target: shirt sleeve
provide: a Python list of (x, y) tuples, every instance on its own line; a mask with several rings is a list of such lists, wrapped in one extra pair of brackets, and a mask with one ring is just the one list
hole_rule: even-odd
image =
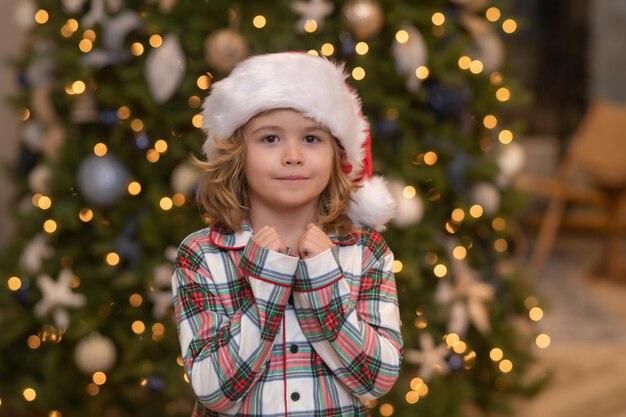
[(342, 271), (336, 245), (312, 258), (300, 261), (297, 277), (294, 287), (294, 301), (299, 321), (305, 335), (318, 354), (337, 377), (358, 397), (368, 400), (380, 397), (391, 389), (399, 374), (402, 352), (402, 343), (396, 287), (392, 268), (393, 255), (378, 233), (372, 231), (373, 236), (367, 238), (364, 246), (358, 299), (355, 303), (350, 298), (350, 287)]
[[(232, 284), (238, 275), (235, 268), (229, 267), (230, 257), (226, 252), (217, 250), (206, 253), (194, 239), (184, 241), (179, 250), (173, 280), (174, 308), (185, 370), (199, 402), (205, 407), (214, 411), (237, 410), (241, 401), (264, 372), (290, 295), (293, 279), (298, 259), (263, 248), (250, 240), (244, 250), (238, 268), (248, 281), (235, 290), (236, 286)], [(241, 300), (236, 307), (237, 299)]]

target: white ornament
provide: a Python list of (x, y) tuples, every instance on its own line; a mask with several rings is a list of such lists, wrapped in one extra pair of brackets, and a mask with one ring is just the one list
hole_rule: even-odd
[(417, 90), (423, 81), (416, 76), (416, 68), (427, 65), (428, 56), (428, 52), (426, 43), (423, 37), (417, 28), (412, 25), (406, 24), (401, 27), (408, 33), (409, 37), (407, 41), (402, 43), (395, 40), (392, 47), (392, 52), (394, 59), (397, 72), (402, 75), (407, 76), (406, 86), (407, 90), (413, 92)]
[(482, 62), (484, 72), (489, 73), (500, 70), (504, 62), (505, 50), (504, 44), (502, 40), (489, 22), (468, 13), (460, 16), (460, 22), (466, 28), (473, 38), (474, 42), (474, 47), (467, 53), (472, 59), (476, 59)]
[(73, 272), (66, 268), (61, 270), (57, 281), (53, 281), (48, 275), (40, 275), (37, 279), (37, 284), (41, 290), (42, 294), (42, 298), (34, 307), (34, 314), (39, 317), (46, 315), (52, 312), (54, 317), (56, 327), (60, 329), (66, 329), (69, 324), (69, 315), (65, 309), (67, 307), (77, 308), (86, 305), (86, 295), (73, 293), (71, 289), (71, 283), (73, 276)]
[(500, 147), (496, 160), (502, 174), (506, 177), (511, 178), (520, 172), (524, 167), (526, 160), (526, 154), (524, 148), (518, 143), (515, 141)]
[(186, 59), (177, 35), (173, 34), (169, 34), (164, 37), (162, 45), (158, 48), (151, 50), (146, 59), (145, 70), (146, 79), (152, 95), (155, 101), (160, 104), (166, 102), (176, 91), (183, 77), (186, 70)]
[(25, 31), (30, 30), (36, 23), (35, 19), (35, 15), (37, 11), (37, 6), (33, 0), (21, 0), (16, 3), (14, 15), (14, 18), (19, 27)]
[(305, 31), (304, 27), (307, 20), (311, 19), (315, 21), (320, 30), (324, 25), (324, 19), (332, 13), (334, 9), (334, 5), (324, 0), (316, 0), (304, 1), (300, 0), (298, 1), (294, 1), (291, 5), (292, 10), (302, 16), (300, 20), (295, 25), (295, 30), (299, 33), (304, 33)]
[(500, 192), (492, 183), (482, 182), (483, 183), (478, 183), (472, 188), (471, 197), (472, 202), (481, 206), (486, 214), (491, 215), (497, 211), (500, 205)]
[(23, 124), (20, 134), (22, 141), (28, 148), (30, 150), (34, 152), (41, 152), (43, 137), (45, 131), (41, 124), (35, 120), (30, 120)]
[(163, 263), (156, 266), (153, 272), (155, 285), (160, 288), (171, 288), (171, 281), (174, 270), (172, 264), (168, 263)]
[(425, 381), (428, 381), (434, 373), (446, 375), (449, 371), (449, 367), (446, 360), (449, 354), (449, 349), (447, 345), (443, 344), (435, 346), (433, 338), (429, 333), (423, 332), (420, 335), (420, 343), (422, 350), (406, 349), (404, 356), (404, 360), (409, 363), (414, 364), (421, 364), (419, 372), (419, 376)]
[(55, 253), (52, 247), (47, 245), (47, 237), (44, 233), (39, 233), (27, 244), (20, 256), (20, 266), (27, 272), (31, 274), (39, 272), (44, 258), (49, 258)]
[(97, 333), (94, 333), (80, 341), (76, 346), (74, 353), (74, 360), (79, 369), (85, 374), (90, 375), (98, 371), (107, 372), (112, 369), (117, 357), (116, 347), (110, 339)]
[(107, 9), (109, 13), (114, 14), (118, 12), (124, 5), (124, 0), (107, 0)]
[(178, 248), (175, 246), (168, 246), (165, 250), (165, 258), (171, 262), (173, 264), (175, 264), (177, 256), (178, 256)]
[(159, 8), (161, 13), (166, 14), (170, 12), (175, 6), (178, 0), (160, 0), (159, 3)]
[(422, 219), (424, 211), (424, 205), (422, 200), (418, 195), (408, 198), (404, 195), (404, 191), (406, 184), (396, 180), (389, 180), (388, 187), (391, 194), (396, 203), (396, 211), (394, 216), (392, 222), (396, 227), (403, 228), (419, 222)]
[(205, 40), (204, 53), (206, 61), (217, 70), (223, 73), (228, 73), (239, 63), (247, 57), (249, 53), (249, 48), (247, 40), (240, 32), (232, 29), (221, 29), (214, 32)]
[(91, 89), (86, 89), (83, 93), (78, 96), (72, 105), (70, 112), (70, 120), (74, 123), (78, 124), (95, 122), (99, 120), (99, 114), (93, 92)]
[(62, 1), (63, 5), (63, 9), (65, 13), (72, 14), (76, 14), (80, 12), (86, 0), (64, 0)]
[(34, 193), (38, 193), (46, 195), (50, 193), (50, 182), (51, 184), (52, 173), (49, 166), (43, 164), (39, 164), (33, 169), (32, 169), (28, 176), (28, 183), (31, 189)]
[(124, 42), (129, 33), (141, 27), (142, 23), (141, 17), (137, 12), (129, 10), (125, 10), (112, 18), (106, 19), (103, 23), (102, 48), (95, 49), (82, 57), (81, 60), (85, 65), (98, 68), (111, 64), (121, 63), (132, 58), (131, 54), (125, 47)]
[(91, 6), (89, 11), (82, 19), (80, 23), (81, 27), (90, 28), (99, 23), (103, 23), (107, 20), (107, 16), (105, 12), (105, 0), (91, 0)]
[(163, 317), (168, 313), (170, 308), (173, 304), (173, 296), (171, 291), (153, 291), (149, 293), (149, 297), (153, 304), (153, 308), (152, 313), (155, 319), (159, 319)]
[(196, 167), (188, 163), (182, 163), (173, 170), (170, 181), (172, 190), (176, 193), (180, 193), (188, 197), (192, 196), (194, 188), (198, 185), (200, 177), (200, 173)]

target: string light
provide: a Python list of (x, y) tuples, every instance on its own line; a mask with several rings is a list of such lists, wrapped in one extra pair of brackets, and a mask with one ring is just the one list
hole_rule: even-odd
[(445, 22), (445, 16), (444, 14), (440, 12), (437, 12), (433, 14), (431, 19), (432, 23), (436, 26), (440, 26), (444, 24)]
[(460, 223), (464, 220), (465, 216), (465, 211), (459, 208), (457, 208), (453, 210), (451, 214), (451, 218), (454, 222), (459, 223)]
[(453, 251), (453, 255), (455, 258), (460, 260), (465, 258), (467, 254), (467, 251), (465, 247), (461, 246), (456, 246)]
[(150, 45), (154, 48), (157, 48), (161, 46), (163, 42), (161, 35), (155, 34), (151, 36), (149, 40)]
[(379, 409), (380, 414), (384, 417), (388, 417), (392, 415), (393, 415), (394, 411), (395, 411), (393, 406), (392, 405), (388, 403), (385, 403), (381, 405)]
[(491, 129), (495, 128), (497, 125), (497, 118), (493, 115), (486, 115), (483, 120), (483, 124), (486, 128)]
[(316, 50), (312, 49), (307, 51), (307, 54), (315, 56), (319, 56), (319, 54)]
[(22, 108), (21, 115), (20, 113), (20, 118), (22, 121), (26, 121), (29, 119), (31, 114), (29, 109), (27, 108)]
[(321, 53), (325, 56), (332, 56), (335, 50), (334, 46), (330, 43), (326, 43), (322, 45), (321, 49)]
[(417, 392), (413, 391), (409, 391), (408, 393), (407, 391), (405, 398), (408, 404), (413, 404), (417, 403), (419, 399), (419, 395)]
[(159, 204), (162, 210), (166, 211), (170, 210), (173, 206), (173, 201), (168, 197), (162, 197)]
[(489, 79), (491, 84), (494, 85), (499, 85), (503, 82), (503, 78), (500, 72), (494, 72), (490, 74)]
[(452, 347), (456, 354), (461, 354), (465, 352), (467, 348), (467, 344), (465, 342), (461, 341), (460, 341)]
[(506, 251), (508, 248), (508, 243), (505, 239), (499, 238), (501, 239), (497, 239), (494, 243), (494, 249), (498, 252), (502, 253)]
[(509, 130), (502, 130), (499, 134), (498, 138), (499, 140), (502, 144), (506, 144), (510, 143), (513, 139), (513, 135), (511, 131)]
[(210, 86), (210, 79), (208, 75), (202, 75), (198, 77), (197, 82), (197, 86), (202, 90), (207, 90)]
[(543, 349), (548, 348), (551, 342), (550, 338), (547, 334), (543, 333), (539, 334), (536, 338), (536, 343), (539, 348)]
[(168, 145), (166, 141), (162, 139), (158, 139), (155, 143), (154, 147), (156, 151), (162, 154), (167, 152), (168, 148)]
[(136, 320), (138, 321), (133, 322), (131, 326), (132, 331), (136, 334), (141, 334), (145, 332), (145, 325), (142, 321)]
[(399, 113), (397, 109), (395, 108), (389, 108), (386, 113), (386, 115), (387, 119), (392, 120), (397, 120), (399, 116)]
[(140, 183), (136, 181), (132, 181), (128, 186), (128, 190), (129, 194), (134, 196), (138, 195), (141, 191), (142, 188)]
[(511, 95), (509, 89), (505, 87), (500, 87), (496, 92), (496, 97), (498, 101), (505, 102), (509, 100)]
[(312, 33), (316, 31), (318, 27), (318, 23), (313, 19), (307, 19), (304, 24), (304, 30), (308, 33)]
[(95, 383), (91, 383), (87, 385), (86, 390), (87, 394), (91, 396), (95, 396), (99, 394), (100, 388)]
[(38, 205), (40, 209), (45, 210), (49, 209), (50, 208), (52, 204), (52, 200), (47, 196), (42, 196), (38, 201)]
[(48, 417), (62, 417), (62, 415), (60, 411), (56, 410), (52, 410), (48, 415)]
[(201, 101), (200, 97), (196, 96), (191, 96), (188, 100), (188, 104), (190, 108), (194, 109), (197, 108), (201, 105)]
[(501, 14), (500, 10), (496, 7), (489, 7), (485, 13), (487, 20), (492, 21), (490, 22), (495, 22), (500, 19), (501, 15)]
[(416, 195), (416, 191), (415, 187), (409, 185), (404, 187), (402, 193), (404, 198), (409, 199), (411, 199), (415, 197)]
[(104, 372), (98, 371), (99, 372), (95, 372), (92, 377), (93, 382), (98, 385), (102, 385), (105, 383), (107, 378)]
[(365, 76), (365, 70), (361, 67), (355, 67), (352, 71), (352, 77), (356, 80), (358, 81), (363, 79)]
[(458, 65), (461, 69), (466, 70), (470, 68), (470, 65), (472, 62), (471, 58), (468, 56), (461, 56), (458, 61)]
[(531, 320), (536, 322), (541, 320), (542, 319), (544, 314), (542, 309), (538, 307), (533, 307), (529, 312), (529, 316)]
[(133, 131), (139, 133), (137, 132), (141, 132), (144, 128), (144, 124), (142, 120), (137, 118), (132, 120), (130, 126)]
[(136, 293), (134, 294), (132, 294), (129, 298), (129, 302), (131, 306), (135, 307), (139, 307), (143, 303), (143, 299), (141, 295)]
[(160, 158), (160, 154), (154, 149), (149, 149), (146, 154), (146, 158), (149, 162), (154, 163), (156, 163)]
[(457, 344), (460, 340), (460, 337), (455, 333), (451, 333), (446, 336), (445, 335), (445, 340), (446, 344), (450, 347), (452, 347)]
[(105, 260), (106, 263), (111, 266), (115, 266), (119, 264), (120, 260), (120, 258), (118, 254), (114, 252), (111, 252), (106, 255)]
[(101, 157), (105, 155), (108, 151), (108, 150), (107, 146), (103, 143), (97, 143), (94, 147), (94, 154), (97, 156)]
[(493, 348), (490, 352), (489, 356), (492, 361), (496, 362), (500, 361), (503, 357), (503, 351), (499, 348)]
[(472, 206), (471, 207), (469, 211), (471, 216), (475, 218), (478, 218), (482, 216), (483, 214), (483, 209), (480, 205), (476, 204)]
[(355, 50), (358, 55), (363, 55), (367, 54), (369, 50), (369, 46), (366, 42), (362, 41), (361, 41), (357, 43), (355, 47)]
[(45, 221), (43, 227), (44, 231), (50, 234), (54, 233), (57, 229), (57, 223), (53, 220), (50, 219)]
[(265, 17), (261, 15), (258, 15), (253, 18), (253, 26), (258, 29), (264, 28), (266, 25), (267, 21)]
[(503, 31), (508, 34), (510, 34), (514, 33), (517, 29), (517, 23), (512, 19), (506, 19), (502, 24)]
[(43, 9), (41, 9), (36, 12), (35, 17), (35, 21), (39, 24), (45, 24), (49, 19), (49, 15), (47, 11)]
[(497, 217), (493, 219), (492, 224), (493, 229), (497, 231), (504, 231), (506, 228), (506, 224), (507, 224), (505, 219), (501, 217)]
[(84, 53), (86, 53), (90, 52), (93, 48), (93, 44), (90, 40), (86, 39), (82, 39), (79, 43), (79, 50)]
[(129, 118), (131, 114), (129, 107), (125, 106), (123, 106), (119, 108), (117, 112), (117, 115), (120, 120), (125, 120)]
[(425, 66), (420, 66), (416, 69), (415, 73), (417, 78), (421, 80), (422, 80), (426, 79), (429, 75), (429, 69)]
[(396, 32), (395, 37), (395, 38), (398, 43), (403, 44), (407, 43), (409, 39), (409, 35), (407, 31), (405, 30), (400, 30)]
[(398, 273), (402, 271), (403, 267), (403, 263), (402, 262), (398, 260), (394, 260), (393, 265), (393, 271), (394, 273)]
[(479, 60), (474, 60), (470, 63), (469, 68), (470, 72), (471, 72), (474, 74), (478, 74), (482, 72), (484, 67), (483, 68), (483, 63)]
[(447, 274), (447, 268), (446, 266), (442, 264), (437, 264), (433, 269), (434, 275), (439, 278), (442, 278), (446, 276)]
[(530, 310), (531, 309), (534, 307), (538, 306), (539, 301), (538, 301), (537, 297), (533, 296), (528, 296), (524, 301), (524, 306), (528, 309)]
[(181, 355), (178, 355), (176, 360), (178, 365), (182, 367), (183, 365), (184, 367), (184, 363)]
[(179, 207), (185, 204), (186, 201), (186, 197), (181, 193), (177, 193), (173, 195), (172, 200), (174, 205), (178, 207)]
[(512, 362), (506, 358), (499, 363), (499, 368), (501, 372), (506, 373), (510, 372), (512, 370), (513, 366)]
[(93, 218), (93, 211), (87, 208), (84, 208), (80, 210), (79, 215), (80, 220), (86, 223), (92, 220)]
[(35, 400), (35, 399), (37, 395), (36, 391), (32, 388), (27, 388), (23, 390), (23, 395), (26, 400), (27, 401), (31, 402), (31, 401)]
[(426, 163), (428, 165), (434, 165), (437, 161), (438, 158), (436, 153), (432, 151), (431, 151), (424, 153), (424, 163)]
[(203, 118), (202, 114), (197, 114), (193, 116), (192, 121), (192, 125), (197, 128), (201, 128), (203, 123)]
[(16, 276), (12, 276), (7, 280), (7, 284), (8, 288), (12, 291), (18, 291), (22, 286), (22, 282), (20, 278)]
[(136, 42), (132, 44), (130, 50), (132, 55), (133, 54), (135, 56), (141, 56), (144, 52), (144, 47), (141, 43), (137, 42)]

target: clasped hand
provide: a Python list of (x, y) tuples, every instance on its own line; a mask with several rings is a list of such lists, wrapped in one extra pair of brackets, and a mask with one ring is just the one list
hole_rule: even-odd
[[(308, 223), (305, 231), (299, 239), (297, 251), (300, 258), (304, 259), (313, 257), (329, 248), (335, 245), (322, 230), (312, 223)], [(277, 252), (285, 254), (287, 250), (287, 246), (282, 238), (278, 233), (274, 227), (265, 226), (252, 237), (254, 242), (263, 247)]]

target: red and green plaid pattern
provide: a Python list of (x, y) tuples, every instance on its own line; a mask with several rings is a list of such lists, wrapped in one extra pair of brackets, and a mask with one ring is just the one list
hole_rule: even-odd
[[(198, 399), (193, 416), (367, 416), (367, 410), (359, 400), (377, 398), (389, 390), (398, 376), (402, 348), (395, 282), (392, 270), (393, 257), (379, 233), (367, 228), (362, 233), (330, 238), (337, 244), (331, 249), (305, 260), (271, 251), (259, 246), (251, 240), (252, 230), (244, 223), (242, 233), (235, 233), (223, 227), (207, 228), (188, 236), (180, 246), (173, 282), (174, 304), (185, 369)], [(287, 304), (293, 287), (294, 305)]]

